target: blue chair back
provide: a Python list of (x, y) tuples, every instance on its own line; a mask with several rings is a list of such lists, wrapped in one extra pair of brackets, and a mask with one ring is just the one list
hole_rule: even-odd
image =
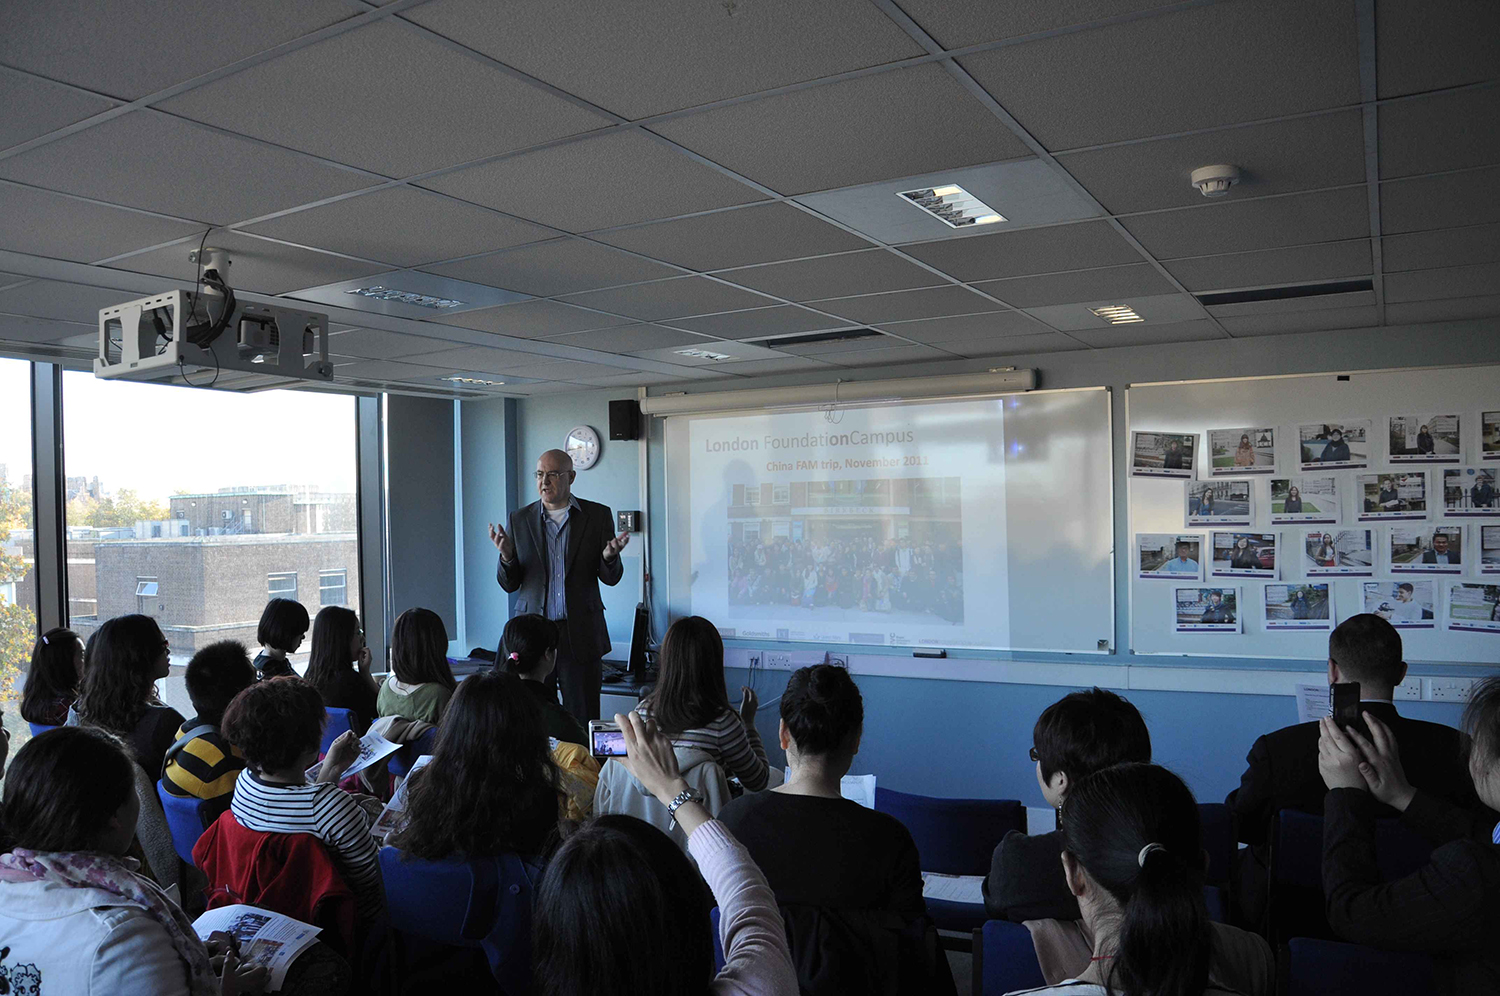
[(326, 707), (327, 718), (320, 746), (320, 753), (326, 755), (333, 741), (343, 733), (352, 730), (351, 710), (334, 707)]
[(713, 934), (714, 952), (714, 969), (715, 975), (722, 970), (726, 961), (720, 936), (720, 908), (716, 906), (710, 910)]
[(58, 728), (58, 726), (42, 724), (28, 722), (30, 732), (33, 737), (40, 735), (42, 733)]
[(1293, 938), (1288, 943), (1288, 977), (1287, 996), (1322, 996), (1333, 993), (1356, 993), (1362, 996), (1434, 996), (1436, 990), (1431, 959), (1427, 955), (1379, 950), (1364, 946), (1324, 940)]
[(157, 781), (156, 786), (176, 853), (188, 866), (194, 866), (193, 849), (206, 828), (205, 815), (208, 805), (206, 801), (193, 797), (176, 796), (166, 790), (163, 782)]
[(1224, 803), (1199, 803), (1199, 810), (1203, 846), (1209, 857), (1205, 880), (1209, 886), (1227, 886), (1231, 876), (1232, 861), (1236, 846), (1230, 810)]
[(425, 754), (432, 754), (438, 731), (436, 727), (425, 732), (415, 741), (402, 747), (388, 758), (387, 766), (391, 775), (403, 778), (407, 776), (418, 758)]
[(1229, 922), (1227, 914), (1228, 910), (1227, 891), (1224, 887), (1207, 885), (1203, 888), (1206, 910), (1211, 921), (1227, 924)]
[(1029, 930), (1021, 924), (1002, 920), (990, 920), (985, 922), (980, 932), (981, 940), (974, 959), (975, 993), (979, 996), (1002, 996), (1007, 993), (1042, 987), (1046, 985)]
[(1011, 830), (1027, 831), (1026, 811), (1018, 800), (949, 799), (929, 797), (895, 791), (877, 786), (874, 808), (897, 818), (910, 832), (918, 850), (922, 870), (947, 874), (984, 875), (989, 871), (993, 852), (1000, 840)]

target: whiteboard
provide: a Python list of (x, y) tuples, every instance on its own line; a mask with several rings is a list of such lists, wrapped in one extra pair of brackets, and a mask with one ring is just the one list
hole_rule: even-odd
[[(714, 622), (726, 638), (934, 650), (1022, 650), (1108, 654), (1114, 631), (1113, 496), (1110, 392), (1095, 388), (994, 396), (673, 416), (666, 419), (667, 595), (672, 616), (702, 615)], [(882, 598), (886, 581), (873, 584), (870, 549), (909, 542), (936, 551), (940, 573), (961, 549), (960, 593), (949, 583), (938, 597), (911, 582), (923, 572), (901, 555), (901, 597)], [(818, 575), (815, 585), (789, 579), (790, 570)], [(840, 588), (833, 595), (820, 590), (831, 569)], [(876, 553), (876, 565), (892, 555)]]
[[(1435, 629), (1400, 631), (1408, 662), (1500, 663), (1500, 634), (1453, 632), (1444, 629), (1447, 586), (1454, 580), (1500, 584), (1500, 575), (1479, 573), (1480, 527), (1500, 524), (1500, 519), (1450, 518), (1442, 505), (1442, 471), (1454, 467), (1497, 466), (1480, 460), (1480, 412), (1500, 409), (1500, 366), (1378, 371), (1340, 375), (1336, 373), (1133, 385), (1127, 390), (1127, 417), (1131, 431), (1206, 432), (1215, 428), (1275, 426), (1276, 474), (1250, 477), (1254, 510), (1253, 532), (1279, 532), (1280, 581), (1207, 576), (1204, 586), (1241, 588), (1241, 633), (1176, 632), (1172, 581), (1138, 579), (1134, 561), (1136, 533), (1201, 533), (1206, 560), (1212, 531), (1239, 527), (1185, 526), (1184, 481), (1129, 478), (1129, 534), (1121, 545), (1130, 559), (1130, 633), (1135, 654), (1327, 660), (1327, 631), (1271, 631), (1266, 628), (1261, 589), (1266, 583), (1329, 582), (1334, 602), (1334, 624), (1364, 610), (1364, 581), (1433, 580), (1438, 594)], [(1372, 423), (1368, 469), (1325, 471), (1338, 478), (1339, 526), (1271, 525), (1271, 477), (1302, 476), (1297, 429), (1304, 422), (1352, 422), (1366, 418)], [(1458, 464), (1419, 466), (1390, 463), (1386, 418), (1417, 413), (1455, 413), (1461, 415), (1462, 459)], [(1463, 571), (1459, 576), (1391, 574), (1386, 535), (1394, 527), (1464, 525)], [(1427, 519), (1420, 522), (1359, 522), (1355, 479), (1361, 473), (1410, 473), (1424, 471), (1429, 475)], [(1307, 577), (1301, 546), (1304, 529), (1374, 529), (1375, 553), (1372, 578)], [(1204, 444), (1197, 457), (1196, 477), (1207, 479), (1212, 455)]]

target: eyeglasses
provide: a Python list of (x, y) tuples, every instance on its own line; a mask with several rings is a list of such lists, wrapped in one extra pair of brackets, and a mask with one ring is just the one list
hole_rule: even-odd
[(1040, 762), (1040, 755), (1036, 747), (1032, 746), (1029, 750), (1029, 757), (1032, 762)]
[(539, 482), (546, 480), (556, 481), (565, 476), (567, 472), (561, 471), (536, 471), (534, 477)]

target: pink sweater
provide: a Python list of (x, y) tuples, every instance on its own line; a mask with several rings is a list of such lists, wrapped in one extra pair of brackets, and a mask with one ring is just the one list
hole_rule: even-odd
[(799, 996), (799, 986), (781, 917), (773, 891), (749, 854), (719, 821), (713, 820), (700, 825), (688, 839), (688, 848), (720, 907), (720, 938), (725, 954), (726, 964), (710, 985), (711, 996)]

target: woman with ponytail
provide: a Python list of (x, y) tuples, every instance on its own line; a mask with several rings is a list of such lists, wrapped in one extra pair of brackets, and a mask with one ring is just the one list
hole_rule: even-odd
[(599, 763), (589, 751), (583, 726), (559, 704), (555, 685), (547, 681), (555, 666), (558, 635), (556, 624), (540, 614), (524, 614), (512, 618), (504, 628), (496, 661), (496, 670), (520, 678), (519, 685), (539, 704), (550, 746), (553, 761), (559, 771), (559, 784), (567, 799), (565, 816), (571, 820), (581, 820), (590, 815), (600, 773)]

